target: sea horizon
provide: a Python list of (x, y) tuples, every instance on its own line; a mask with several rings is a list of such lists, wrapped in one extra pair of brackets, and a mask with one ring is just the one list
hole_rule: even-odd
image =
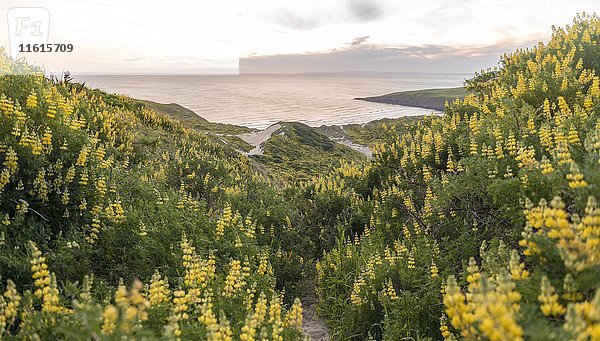
[(264, 129), (275, 123), (283, 121), (297, 121), (311, 126), (360, 124), (380, 119), (423, 115), (437, 112), (435, 110), (408, 106), (360, 101), (354, 98), (383, 95), (392, 92), (438, 88), (446, 88), (462, 86), (469, 73), (393, 72), (375, 72), (354, 71), (325, 73), (318, 72), (283, 74), (196, 75), (73, 75), (76, 81), (111, 93), (122, 94), (135, 98), (162, 103), (176, 103), (189, 109), (210, 122), (238, 125), (258, 129)]

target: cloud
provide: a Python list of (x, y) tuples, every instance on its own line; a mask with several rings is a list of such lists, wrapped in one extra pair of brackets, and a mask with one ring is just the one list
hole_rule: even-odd
[(296, 30), (308, 30), (316, 28), (322, 25), (324, 21), (322, 17), (313, 16), (307, 17), (300, 16), (290, 12), (286, 11), (275, 17), (273, 21), (278, 24), (282, 26), (290, 28)]
[(348, 0), (347, 4), (350, 12), (353, 18), (357, 20), (362, 22), (371, 21), (378, 19), (383, 15), (383, 8), (377, 3), (373, 1), (369, 0)]
[(323, 26), (327, 26), (332, 24), (347, 23), (353, 24), (358, 23), (372, 22), (382, 18), (384, 13), (383, 6), (376, 0), (307, 0), (290, 4), (285, 2), (285, 0), (280, 1), (288, 6), (279, 5), (274, 7), (271, 12), (263, 16), (268, 20), (278, 25), (300, 31), (316, 29)]
[(370, 36), (360, 36), (362, 37), (357, 37), (352, 40), (349, 44), (352, 46), (357, 46), (365, 42), (369, 37)]
[(147, 58), (148, 57), (135, 57), (133, 58), (128, 58), (124, 59), (124, 61), (129, 62), (133, 62), (143, 60)]
[(415, 46), (389, 46), (363, 43), (369, 37), (357, 37), (347, 47), (329, 50), (324, 52), (265, 56), (256, 56), (240, 59), (240, 73), (288, 73), (366, 71), (385, 72), (462, 72), (473, 73), (496, 65), (500, 56), (505, 52), (534, 45), (539, 40), (534, 40), (517, 44), (513, 40), (496, 42), (492, 45), (474, 46), (453, 46), (430, 44)]

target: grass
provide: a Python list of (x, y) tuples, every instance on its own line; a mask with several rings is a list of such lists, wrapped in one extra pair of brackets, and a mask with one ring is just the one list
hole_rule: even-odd
[(160, 114), (162, 114), (182, 122), (185, 126), (201, 132), (209, 133), (223, 142), (243, 152), (248, 152), (253, 147), (235, 135), (254, 131), (250, 128), (229, 124), (210, 122), (199, 115), (195, 112), (183, 106), (176, 103), (161, 103), (145, 100), (139, 100), (140, 103)]
[(396, 126), (401, 127), (405, 127), (423, 118), (423, 116), (405, 116), (407, 117), (393, 118), (386, 118), (372, 121), (362, 124), (352, 124), (340, 126), (335, 125), (329, 126), (322, 126), (317, 129), (331, 138), (345, 138), (357, 144), (371, 147), (379, 143), (386, 142), (387, 133), (383, 126), (389, 127)]
[(340, 160), (363, 160), (364, 158), (360, 153), (333, 141), (317, 129), (298, 122), (285, 122), (280, 124), (281, 128), (272, 134), (271, 138), (263, 144), (263, 155), (258, 155), (254, 158), (265, 165), (277, 176), (285, 178), (307, 179), (315, 175), (321, 174), (340, 164)]

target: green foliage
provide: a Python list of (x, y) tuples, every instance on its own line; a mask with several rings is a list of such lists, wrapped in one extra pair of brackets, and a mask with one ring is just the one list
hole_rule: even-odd
[[(290, 307), (295, 299), (282, 293), (297, 278), (302, 266), (299, 256), (285, 248), (293, 244), (291, 236), (279, 243), (263, 224), (284, 226), (289, 206), (273, 218), (252, 206), (246, 206), (240, 197), (251, 195), (274, 199), (273, 206), (282, 201), (279, 193), (251, 168), (249, 160), (239, 152), (221, 141), (219, 136), (188, 128), (182, 123), (157, 113), (138, 101), (89, 89), (66, 81), (55, 81), (33, 72), (24, 76), (0, 75), (0, 154), (2, 179), (0, 189), (0, 265), (4, 288), (11, 293), (0, 302), (3, 317), (2, 332), (22, 338), (94, 338), (98, 335), (117, 337), (175, 337), (179, 334), (195, 338), (213, 338), (264, 334), (274, 338), (300, 338), (297, 303), (287, 314), (283, 301)], [(164, 305), (152, 306), (152, 288), (156, 270), (164, 277)], [(26, 67), (2, 56), (2, 70)], [(271, 318), (255, 314), (256, 309), (272, 309)], [(255, 193), (254, 188), (268, 188), (266, 193)], [(29, 242), (32, 246), (29, 258), (25, 250)], [(86, 274), (94, 276), (94, 286), (86, 278)], [(86, 300), (86, 305), (79, 305), (74, 299)], [(144, 288), (137, 280), (151, 284)]]
[(347, 147), (337, 143), (315, 129), (300, 123), (280, 123), (281, 127), (272, 134), (268, 141), (262, 146), (263, 154), (254, 156), (259, 162), (265, 165), (275, 178), (286, 180), (292, 183), (299, 180), (307, 180), (316, 175), (323, 174), (340, 165), (340, 161), (359, 161), (365, 159), (361, 154)]
[[(598, 190), (598, 140), (600, 89), (596, 56), (600, 37), (600, 21), (597, 17), (579, 16), (567, 30), (556, 29), (550, 43), (504, 56), (499, 70), (485, 72), (466, 83), (470, 93), (464, 99), (452, 102), (441, 117), (427, 117), (417, 122), (387, 127), (387, 141), (374, 146), (374, 159), (366, 168), (353, 171), (371, 192), (362, 195), (374, 209), (363, 234), (341, 235), (339, 245), (325, 255), (319, 265), (320, 310), (338, 337), (356, 339), (453, 338), (504, 340), (548, 336), (562, 338), (583, 335), (582, 339), (597, 337), (598, 320), (591, 316), (599, 311), (595, 294), (599, 287), (597, 204)], [(351, 192), (357, 182), (349, 183), (341, 176), (339, 193)], [(496, 248), (488, 251), (485, 241), (492, 241)], [(547, 279), (555, 289), (539, 285)], [(350, 226), (341, 226), (340, 231), (351, 231)], [(448, 280), (442, 287), (440, 278)]]

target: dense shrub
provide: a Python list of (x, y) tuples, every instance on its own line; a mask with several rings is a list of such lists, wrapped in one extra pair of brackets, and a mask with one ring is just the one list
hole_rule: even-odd
[[(554, 29), (551, 42), (503, 56), (499, 69), (482, 73), (468, 82), (469, 96), (448, 104), (443, 116), (427, 118), (407, 126), (389, 127), (389, 139), (375, 148), (374, 160), (363, 178), (374, 186), (370, 197), (374, 210), (365, 233), (343, 239), (318, 265), (320, 310), (340, 339), (362, 339), (369, 336), (379, 339), (424, 338), (512, 340), (526, 338), (597, 339), (600, 326), (598, 316), (600, 233), (596, 200), (599, 196), (599, 177), (600, 79), (597, 74), (600, 25), (599, 17), (581, 15), (567, 29)], [(489, 251), (486, 241), (497, 246)]]

